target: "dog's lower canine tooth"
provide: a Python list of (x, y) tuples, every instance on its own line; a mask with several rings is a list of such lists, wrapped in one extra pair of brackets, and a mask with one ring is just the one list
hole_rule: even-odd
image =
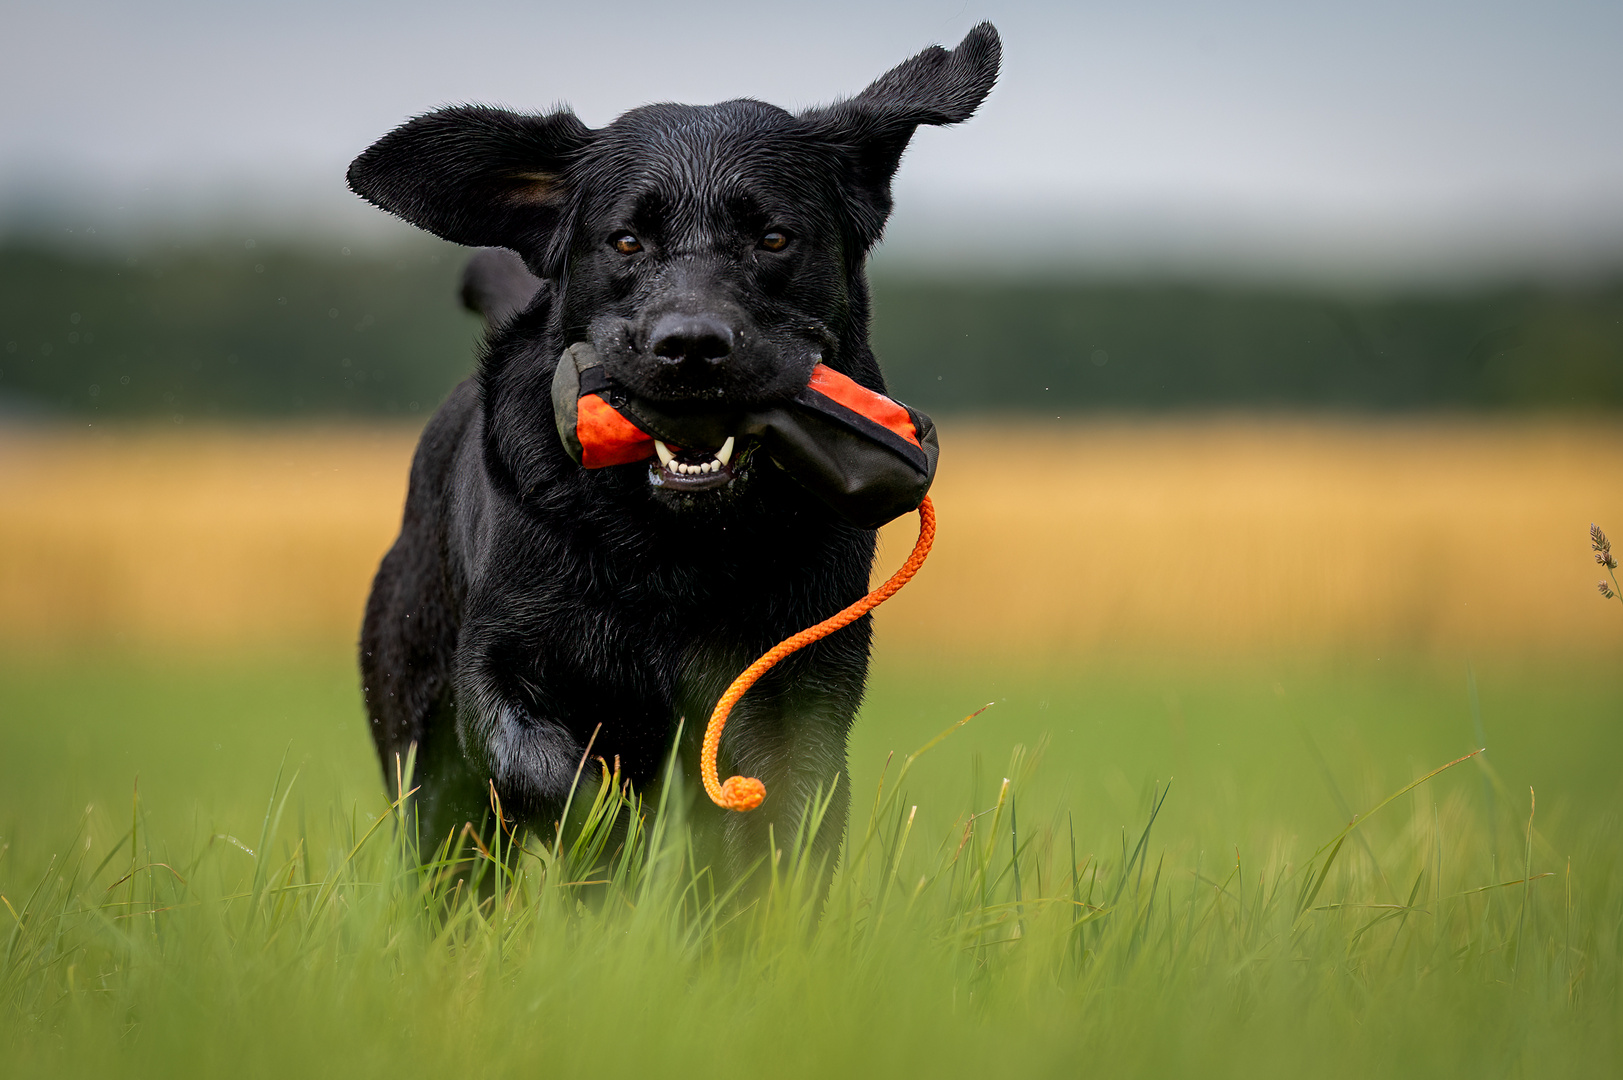
[(717, 452), (715, 456), (722, 465), (726, 465), (729, 461), (734, 448), (734, 437), (729, 436)]
[(654, 443), (655, 450), (662, 466), (669, 467), (674, 456), (670, 449), (661, 441), (655, 438)]

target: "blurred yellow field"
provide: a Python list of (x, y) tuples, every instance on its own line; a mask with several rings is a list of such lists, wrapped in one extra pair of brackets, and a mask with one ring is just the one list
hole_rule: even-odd
[[(975, 649), (1005, 646), (1073, 653), (1094, 648), (1285, 652), (1374, 644), (1422, 650), (1512, 650), (1520, 654), (1616, 649), (1623, 636), (1623, 605), (1602, 603), (1586, 534), (1591, 520), (1623, 532), (1623, 430), (1601, 423), (1420, 421), (1208, 420), (1040, 429), (979, 427), (949, 435), (937, 492), (942, 537), (926, 583), (894, 601), (889, 633)], [(890, 535), (886, 548), (895, 558), (902, 538)]]
[(415, 432), (402, 429), (228, 429), (184, 434), (138, 430), (0, 434), (0, 637), (19, 644), (234, 645), (317, 639), (328, 643), (355, 636), (370, 577), (397, 528)]
[[(1623, 604), (1601, 602), (1585, 533), (1592, 519), (1623, 535), (1623, 429), (1603, 422), (1207, 420), (1055, 424), (945, 424), (943, 464), (935, 495), (941, 526), (936, 551), (918, 579), (880, 614), (886, 647), (1051, 656), (1097, 651), (1308, 652), (1375, 645), (1424, 652), (1474, 650), (1572, 654), (1614, 650), (1623, 634)], [(7, 647), (337, 644), (354, 637), (372, 571), (396, 530), (414, 432), (396, 428), (219, 429), (196, 432), (99, 429), (0, 432), (0, 643)], [(911, 518), (886, 530), (880, 572), (899, 562), (911, 543)]]

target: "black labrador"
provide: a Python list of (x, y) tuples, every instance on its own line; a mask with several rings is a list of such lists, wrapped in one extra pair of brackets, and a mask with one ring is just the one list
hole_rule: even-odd
[[(427, 848), (486, 813), (492, 783), (508, 816), (550, 834), (585, 752), (615, 760), (639, 788), (655, 780), (684, 717), (680, 763), (694, 777), (703, 722), (731, 679), (774, 643), (853, 602), (867, 591), (876, 535), (840, 520), (750, 444), (683, 451), (679, 459), (583, 470), (562, 449), (549, 393), (560, 354), (577, 341), (594, 346), (614, 386), (657, 404), (756, 407), (793, 397), (820, 362), (878, 392), (886, 386), (870, 347), (865, 259), (891, 212), (890, 182), (915, 128), (967, 120), (994, 86), (1001, 54), (996, 29), (980, 24), (952, 51), (933, 46), (887, 73), (854, 98), (796, 114), (748, 98), (705, 107), (659, 104), (637, 108), (595, 131), (565, 109), (538, 116), (473, 105), (441, 109), (403, 124), (360, 155), (347, 172), (351, 189), (374, 204), (452, 242), (513, 250), (539, 281), (488, 266), (469, 281), (471, 300), (495, 319), (475, 376), (457, 387), (427, 425), (415, 455), (400, 535), (380, 565), (366, 611), (359, 655), (371, 728), (391, 788), (400, 758), (416, 745), (419, 835)], [(831, 861), (848, 809), (847, 734), (863, 695), (872, 633), (866, 617), (774, 667), (737, 706), (722, 746), (722, 770), (763, 778), (767, 801), (751, 814), (695, 807), (695, 825), (708, 827), (734, 873), (765, 853), (768, 826), (786, 843), (815, 792), (835, 792), (811, 851)]]

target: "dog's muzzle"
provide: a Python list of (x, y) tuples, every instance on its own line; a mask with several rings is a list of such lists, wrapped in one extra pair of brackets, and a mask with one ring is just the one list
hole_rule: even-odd
[(610, 382), (599, 357), (589, 344), (577, 343), (562, 355), (551, 387), (557, 427), (565, 449), (578, 464), (593, 469), (657, 459), (652, 482), (669, 490), (697, 492), (723, 488), (732, 481), (753, 452), (763, 452), (839, 515), (859, 527), (876, 528), (919, 507), (935, 476), (939, 450), (935, 426), (925, 414), (862, 386), (823, 364), (814, 367), (809, 383), (791, 400), (770, 407), (741, 411), (674, 412), (625, 394)]

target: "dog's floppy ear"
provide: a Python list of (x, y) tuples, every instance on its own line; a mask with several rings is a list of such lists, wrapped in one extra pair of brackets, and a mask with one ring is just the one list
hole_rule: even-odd
[(522, 252), (533, 265), (550, 262), (561, 250), (553, 235), (570, 198), (563, 176), (569, 161), (590, 143), (592, 132), (573, 113), (563, 109), (546, 115), (526, 115), (489, 107), (465, 105), (437, 110), (411, 120), (378, 140), (351, 163), (347, 176), (350, 188), (368, 201), (447, 240), (472, 246), (506, 247)]
[(917, 125), (951, 125), (967, 120), (990, 92), (998, 76), (1002, 46), (996, 29), (988, 21), (977, 25), (951, 52), (935, 45), (886, 73), (855, 97), (803, 115), (819, 135), (844, 148), (849, 160), (850, 178), (857, 198), (858, 232), (865, 244), (877, 243), (891, 208), (890, 183)]

